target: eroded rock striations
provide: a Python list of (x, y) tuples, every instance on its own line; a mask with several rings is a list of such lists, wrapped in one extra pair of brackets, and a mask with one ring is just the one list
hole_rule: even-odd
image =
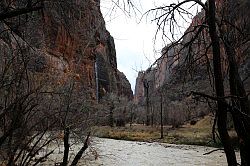
[[(47, 1), (43, 2), (43, 9), (38, 11), (33, 12), (6, 19), (0, 23), (0, 53), (1, 57), (13, 57), (14, 54), (21, 53), (26, 57), (28, 70), (34, 73), (42, 80), (45, 72), (51, 78), (53, 78), (53, 83), (51, 82), (55, 86), (68, 84), (72, 77), (75, 81), (79, 91), (84, 91), (87, 99), (103, 98), (101, 97), (108, 93), (115, 93), (119, 95), (125, 96), (132, 99), (132, 91), (129, 83), (124, 74), (117, 69), (116, 54), (114, 41), (112, 37), (105, 27), (105, 23), (100, 10), (100, 4), (99, 0), (94, 0), (78, 1), (80, 0), (64, 1), (56, 0), (54, 1)], [(25, 0), (15, 1), (11, 4), (13, 8), (20, 8), (26, 5)], [(0, 5), (1, 13), (8, 7), (8, 1), (1, 1)], [(5, 58), (1, 58), (3, 63)]]

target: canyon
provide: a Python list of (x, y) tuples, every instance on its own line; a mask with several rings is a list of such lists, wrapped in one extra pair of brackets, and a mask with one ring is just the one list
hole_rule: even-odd
[[(184, 37), (165, 46), (161, 52), (161, 57), (154, 62), (151, 67), (138, 73), (134, 96), (129, 82), (125, 75), (117, 68), (117, 58), (114, 39), (106, 27), (100, 8), (100, 0), (45, 1), (19, 0), (1, 0), (0, 6), (0, 163), (11, 165), (28, 165), (32, 163), (43, 163), (46, 159), (53, 164), (67, 165), (74, 157), (79, 161), (85, 151), (90, 154), (89, 165), (108, 164), (113, 165), (117, 163), (126, 164), (121, 158), (128, 160), (130, 165), (137, 164), (154, 164), (160, 160), (165, 161), (158, 164), (182, 164), (186, 162), (191, 165), (208, 164), (226, 164), (224, 153), (217, 152), (210, 156), (200, 155), (216, 149), (207, 147), (172, 145), (161, 143), (149, 143), (122, 141), (97, 138), (93, 138), (93, 147), (101, 150), (97, 152), (90, 145), (90, 134), (106, 137), (117, 136), (116, 139), (143, 138), (142, 141), (167, 141), (174, 143), (187, 135), (198, 140), (195, 144), (206, 145), (212, 141), (215, 134), (210, 131), (216, 112), (218, 99), (215, 93), (212, 59), (213, 55), (208, 31), (198, 27), (206, 27), (205, 11), (201, 10), (193, 19), (186, 31)], [(229, 0), (230, 8), (227, 9), (230, 14), (225, 16), (232, 21), (237, 28), (222, 24), (218, 25), (219, 36), (221, 40), (229, 36), (232, 41), (231, 45), (235, 53), (236, 60), (242, 82), (248, 94), (250, 89), (250, 46), (249, 34), (250, 30), (249, 5), (248, 0)], [(229, 63), (225, 47), (221, 41), (220, 46), (222, 66), (222, 72), (225, 88), (225, 95), (231, 95), (231, 87), (229, 75)], [(216, 0), (218, 21), (224, 22), (223, 0)], [(211, 101), (205, 98), (194, 96), (192, 92), (202, 93), (216, 99)], [(205, 124), (195, 131), (192, 127), (199, 124), (204, 117), (209, 117)], [(232, 118), (223, 127), (233, 130)], [(232, 132), (240, 145), (248, 142), (237, 138), (238, 134)], [(233, 97), (225, 99), (229, 106), (235, 101)], [(204, 134), (200, 143), (197, 134), (201, 129)], [(117, 155), (112, 162), (102, 156), (112, 156)], [(243, 106), (247, 106), (249, 97), (245, 94), (246, 101)], [(137, 157), (142, 159), (139, 163), (135, 161)], [(215, 137), (212, 146), (217, 144)], [(175, 134), (178, 129), (182, 135)], [(200, 157), (204, 157), (204, 161), (200, 162)], [(184, 132), (184, 128), (189, 129), (187, 133)], [(143, 148), (146, 153), (140, 153)], [(155, 139), (150, 138), (154, 133)], [(217, 157), (214, 162), (213, 155)], [(196, 36), (197, 31), (200, 35)]]
[[(95, 100), (100, 99), (106, 94), (110, 93), (114, 93), (120, 96), (125, 96), (131, 100), (133, 96), (130, 84), (125, 75), (117, 69), (116, 54), (114, 39), (106, 29), (105, 24), (100, 8), (100, 2), (96, 0), (81, 1), (76, 0), (68, 2), (65, 1), (61, 2), (44, 2), (42, 10), (36, 11), (31, 14), (22, 15), (8, 19), (0, 23), (0, 41), (1, 57), (1, 63), (4, 63), (4, 58), (12, 57), (18, 53), (18, 47), (23, 51), (21, 53), (26, 57), (28, 71), (40, 78), (36, 80), (44, 80), (45, 75), (51, 78), (49, 87), (58, 86), (66, 86), (72, 78), (77, 85), (79, 91), (86, 91), (85, 95), (87, 99)], [(16, 1), (12, 3), (12, 8), (18, 8), (25, 7), (25, 1)], [(3, 8), (8, 6), (8, 2), (2, 1), (0, 6)], [(10, 33), (9, 29), (13, 30)]]
[[(161, 96), (162, 95), (164, 104), (163, 105), (165, 112), (171, 112), (169, 117), (164, 122), (164, 124), (171, 124), (173, 120), (172, 117), (179, 117), (182, 123), (192, 120), (209, 113), (209, 107), (202, 102), (193, 102), (191, 92), (200, 92), (204, 94), (208, 94), (212, 96), (214, 94), (213, 75), (211, 71), (212, 69), (212, 49), (210, 43), (210, 38), (207, 29), (203, 29), (198, 37), (193, 41), (191, 45), (187, 46), (193, 39), (199, 30), (198, 26), (205, 24), (205, 12), (203, 9), (194, 16), (189, 26), (184, 33), (184, 36), (175, 42), (169, 44), (162, 49), (160, 58), (157, 59), (148, 69), (139, 72), (136, 81), (134, 102), (138, 104), (141, 109), (145, 108), (147, 104), (147, 97), (149, 101), (150, 112), (150, 116), (153, 116), (154, 110), (159, 112)], [(250, 27), (244, 23), (249, 21), (249, 7), (247, 7), (247, 1), (230, 2), (231, 8), (237, 8), (240, 12), (237, 13), (232, 10), (228, 18), (234, 21), (235, 25), (239, 26), (245, 36), (232, 31), (238, 37), (235, 37), (236, 60), (238, 64), (241, 77), (248, 92), (250, 88), (249, 75), (249, 45), (249, 41), (244, 42), (249, 36)], [(226, 95), (229, 95), (228, 62), (223, 44), (221, 43), (223, 77), (225, 82), (226, 89)], [(216, 3), (218, 15), (223, 19), (223, 6), (225, 2), (217, 0)], [(233, 27), (229, 27), (231, 30)]]

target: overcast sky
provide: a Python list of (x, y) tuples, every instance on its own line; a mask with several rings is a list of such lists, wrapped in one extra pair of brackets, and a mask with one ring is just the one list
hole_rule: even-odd
[[(138, 71), (145, 70), (154, 62), (156, 58), (160, 56), (160, 50), (168, 43), (163, 43), (160, 36), (160, 34), (155, 43), (154, 40), (156, 29), (156, 23), (152, 23), (149, 16), (147, 20), (145, 16), (140, 22), (141, 16), (138, 12), (136, 16), (131, 12), (131, 16), (129, 16), (117, 7), (115, 7), (115, 10), (112, 10), (115, 5), (111, 0), (101, 0), (101, 8), (106, 24), (107, 29), (115, 39), (116, 52), (117, 56), (118, 69), (125, 74), (129, 81), (130, 81), (132, 90), (134, 91), (136, 79)], [(141, 14), (150, 9), (163, 4), (170, 1), (162, 0), (137, 0), (135, 6), (140, 10)], [(188, 27), (187, 23), (183, 24), (184, 27)], [(197, 7), (194, 9), (197, 10)]]

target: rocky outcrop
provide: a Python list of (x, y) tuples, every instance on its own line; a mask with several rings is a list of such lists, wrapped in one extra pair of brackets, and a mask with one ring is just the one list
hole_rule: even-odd
[[(173, 43), (167, 46), (162, 49), (162, 56), (156, 63), (156, 67), (139, 72), (136, 83), (135, 92), (135, 102), (141, 105), (145, 105), (146, 97), (144, 84), (145, 80), (153, 83), (153, 85), (149, 86), (151, 92), (149, 94), (151, 105), (160, 101), (160, 94), (164, 94), (165, 100), (169, 106), (165, 107), (166, 111), (171, 109), (177, 111), (181, 109), (180, 114), (184, 114), (186, 116), (185, 110), (187, 110), (191, 107), (196, 107), (189, 98), (190, 91), (199, 91), (208, 94), (213, 94), (213, 88), (210, 84), (212, 76), (210, 72), (212, 64), (211, 60), (212, 58), (212, 53), (211, 46), (209, 49), (210, 38), (206, 29), (202, 30), (200, 36), (193, 42), (194, 44), (190, 47), (184, 47), (195, 35), (198, 30), (197, 25), (200, 25), (204, 23), (205, 12), (201, 10), (193, 19), (187, 30), (185, 31), (186, 35), (179, 43)], [(249, 64), (249, 41), (242, 37), (243, 33), (248, 35), (244, 36), (249, 38), (249, 26), (243, 22), (249, 22), (249, 18), (241, 12), (235, 14), (233, 9), (228, 17), (238, 26), (242, 29), (242, 35), (237, 32), (230, 32), (235, 34), (234, 46), (237, 52), (237, 61), (240, 66), (240, 73), (243, 79), (249, 77), (249, 72), (247, 72)], [(223, 45), (221, 42), (222, 65), (226, 88), (228, 85), (227, 75), (228, 69), (228, 63)], [(248, 12), (247, 1), (238, 2), (234, 1), (228, 1), (231, 5), (232, 9), (236, 8), (242, 11)], [(218, 15), (222, 17), (222, 13), (223, 1), (216, 1)], [(206, 108), (204, 105), (191, 109), (198, 114), (192, 114), (196, 117), (202, 109), (206, 112)], [(247, 89), (249, 89), (249, 79), (245, 79), (244, 83)], [(182, 120), (190, 119), (190, 116), (188, 116)]]
[(137, 78), (136, 78), (135, 93), (134, 99), (135, 103), (142, 103), (142, 101), (144, 97), (144, 88), (143, 83), (144, 79), (143, 79), (145, 74), (144, 71), (140, 71), (138, 74)]
[[(35, 74), (44, 73), (50, 73), (50, 76), (53, 77), (54, 83), (58, 85), (66, 85), (73, 78), (79, 88), (79, 91), (85, 91), (87, 98), (92, 99), (101, 98), (107, 93), (115, 93), (132, 98), (132, 91), (129, 83), (124, 74), (118, 71), (117, 67), (115, 47), (114, 41), (112, 37), (105, 27), (105, 23), (100, 10), (100, 4), (99, 0), (93, 0), (81, 1), (77, 0), (69, 1), (59, 1), (45, 1), (42, 10), (22, 15), (8, 19), (0, 23), (0, 45), (7, 45), (10, 54), (13, 54), (13, 50), (18, 50), (18, 46), (22, 46), (23, 54), (28, 57), (28, 69)], [(18, 8), (25, 4), (25, 0), (13, 2), (12, 8)], [(2, 10), (7, 5), (3, 1), (1, 5)], [(2, 49), (0, 53), (4, 57)]]

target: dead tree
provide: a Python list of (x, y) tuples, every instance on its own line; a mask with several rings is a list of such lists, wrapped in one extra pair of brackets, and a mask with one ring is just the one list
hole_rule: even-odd
[[(42, 81), (34, 79), (37, 73), (31, 70), (28, 66), (31, 54), (36, 53), (34, 48), (25, 39), (26, 35), (21, 32), (17, 34), (11, 26), (9, 26), (8, 21), (14, 20), (19, 18), (23, 15), (27, 15), (33, 12), (43, 10), (43, 1), (36, 1), (28, 0), (26, 5), (25, 0), (20, 3), (24, 6), (16, 6), (15, 1), (0, 1), (0, 24), (3, 24), (0, 29), (0, 34), (1, 44), (6, 42), (6, 49), (10, 51), (4, 52), (1, 48), (0, 61), (0, 147), (0, 160), (4, 160), (8, 161), (8, 165), (36, 165), (42, 162), (52, 154), (53, 150), (48, 152), (41, 157), (37, 157), (37, 154), (44, 149), (55, 140), (61, 140), (56, 136), (47, 137), (51, 130), (57, 131), (63, 128), (65, 132), (64, 137), (65, 149), (63, 165), (67, 165), (70, 142), (69, 139), (69, 128), (67, 128), (67, 124), (73, 128), (78, 130), (83, 126), (87, 128), (87, 121), (92, 121), (82, 109), (86, 101), (78, 96), (80, 96), (73, 87), (71, 93), (64, 92), (66, 87), (62, 85), (58, 86), (53, 85), (55, 80), (47, 73), (38, 73), (44, 77)], [(4, 36), (9, 36), (11, 40), (5, 40)], [(66, 95), (70, 100), (64, 101)], [(87, 146), (84, 147), (80, 154), (85, 150)], [(76, 82), (76, 79), (68, 78)], [(49, 91), (47, 87), (51, 87)], [(62, 1), (58, 1), (60, 4)], [(14, 45), (17, 47), (12, 47)]]
[(112, 100), (109, 106), (109, 123), (110, 127), (114, 127), (114, 111), (115, 107), (113, 102)]
[(236, 157), (235, 154), (234, 149), (230, 141), (230, 137), (227, 131), (227, 110), (226, 101), (222, 98), (225, 96), (224, 92), (224, 88), (222, 74), (221, 64), (220, 47), (219, 38), (217, 33), (216, 22), (216, 11), (215, 0), (209, 0), (208, 3), (208, 11), (206, 12), (206, 16), (208, 20), (209, 32), (212, 43), (213, 57), (214, 76), (215, 82), (216, 95), (219, 99), (220, 98), (217, 102), (217, 113), (216, 111), (218, 118), (218, 130), (224, 149), (227, 159), (228, 165), (237, 165)]
[[(235, 9), (239, 9), (235, 3), (229, 0), (227, 0), (224, 7), (221, 12), (221, 20), (220, 18), (221, 25), (219, 28), (220, 35), (224, 46), (228, 61), (229, 65), (229, 76), (230, 92), (233, 97), (231, 99), (231, 106), (230, 111), (232, 115), (234, 123), (235, 129), (239, 138), (240, 151), (241, 155), (241, 165), (250, 165), (250, 161), (249, 157), (247, 157), (250, 153), (250, 132), (249, 134), (250, 128), (250, 109), (248, 97), (244, 84), (239, 74), (238, 63), (237, 65), (236, 59), (237, 55), (236, 50), (237, 45), (240, 46), (249, 41), (250, 41), (249, 32), (244, 29), (249, 29), (245, 26), (247, 25), (243, 26), (236, 25), (239, 18), (233, 18), (228, 16), (233, 13)], [(244, 22), (250, 18), (245, 18), (247, 19), (240, 20), (240, 23), (244, 25)]]
[[(213, 71), (215, 91), (216, 93), (217, 109), (216, 114), (218, 118), (217, 124), (220, 137), (227, 157), (228, 165), (237, 165), (235, 154), (227, 130), (227, 120), (228, 106), (225, 97), (222, 72), (221, 55), (220, 46), (219, 29), (216, 27), (219, 27), (217, 20), (218, 16), (214, 0), (210, 0), (205, 4), (198, 0), (185, 0), (176, 4), (174, 3), (164, 6), (152, 9), (148, 12), (154, 12), (156, 13), (154, 21), (156, 21), (158, 26), (157, 33), (161, 30), (163, 31), (163, 36), (169, 39), (165, 31), (165, 27), (170, 24), (170, 32), (174, 38), (175, 33), (174, 33), (178, 26), (178, 22), (175, 16), (178, 15), (184, 19), (182, 15), (190, 15), (189, 11), (182, 8), (184, 3), (185, 4), (193, 1), (193, 5), (197, 4), (201, 6), (206, 14), (205, 18), (201, 24), (195, 25), (190, 30), (185, 32), (183, 36), (175, 41), (169, 48), (175, 47), (177, 44), (181, 44), (183, 48), (181, 50), (187, 49), (188, 53), (187, 57), (183, 63), (193, 63), (200, 59), (201, 57), (196, 58), (192, 57), (192, 47), (197, 39), (201, 36), (204, 30), (207, 28), (210, 39), (210, 44), (205, 44), (205, 51), (204, 55), (205, 57), (211, 46), (212, 48), (213, 60), (212, 58), (213, 65)], [(235, 88), (241, 91), (234, 92), (231, 90), (232, 95), (240, 95), (234, 93), (240, 93), (246, 101), (246, 95), (241, 87), (242, 83), (238, 78), (238, 72), (235, 68), (236, 64), (230, 58), (230, 50), (225, 47), (226, 51), (231, 66), (229, 70), (234, 70), (234, 72), (231, 71), (231, 80), (239, 80), (237, 84), (230, 84), (231, 89)], [(186, 43), (181, 43), (182, 39), (190, 33), (193, 34), (189, 41)], [(239, 115), (235, 114), (238, 120), (234, 119), (234, 122), (237, 121), (241, 123), (242, 122), (246, 121), (246, 125), (250, 120), (239, 119)], [(245, 111), (246, 116), (248, 116), (249, 111)], [(241, 107), (244, 108), (244, 103)], [(237, 77), (232, 78), (233, 75)], [(244, 127), (242, 126), (238, 128)]]
[(161, 132), (161, 137), (159, 138), (163, 139), (164, 137), (163, 123), (163, 96), (161, 92), (160, 97), (160, 118)]
[(149, 126), (150, 124), (150, 122), (149, 111), (150, 113), (149, 108), (150, 110), (149, 105), (149, 84), (147, 80), (144, 80), (143, 84), (144, 86), (144, 88), (146, 92), (146, 125)]

